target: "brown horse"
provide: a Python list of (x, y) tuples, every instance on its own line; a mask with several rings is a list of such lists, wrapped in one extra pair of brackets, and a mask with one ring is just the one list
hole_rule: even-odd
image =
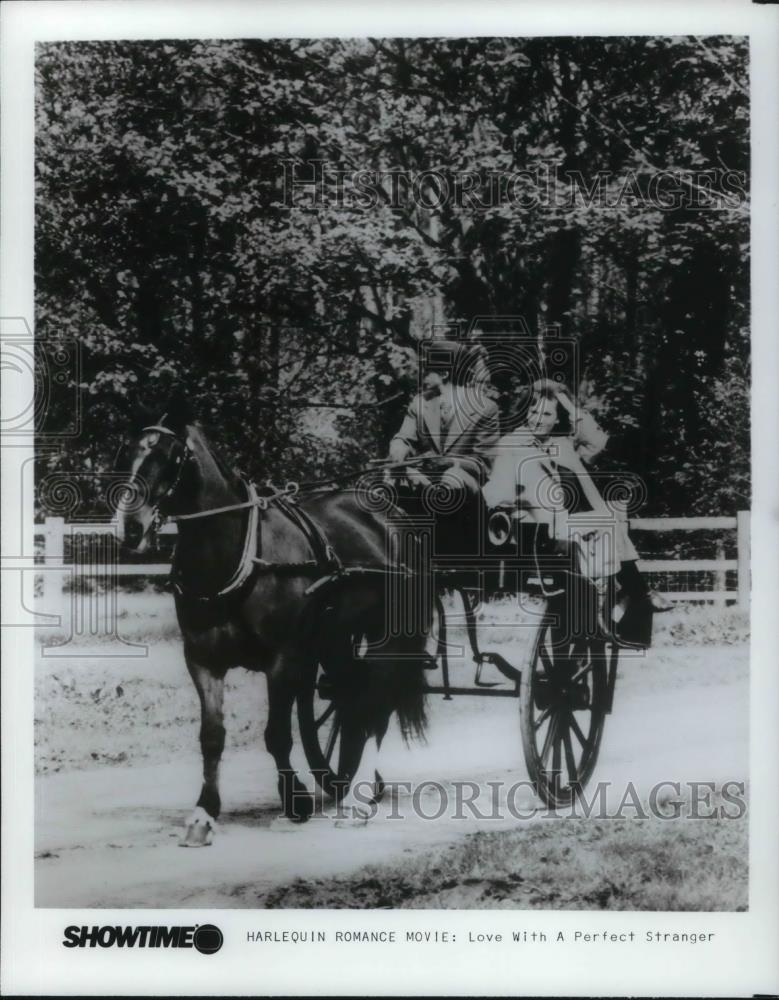
[[(389, 576), (393, 575), (387, 541), (389, 520), (396, 512), (377, 512), (353, 490), (318, 491), (294, 503), (279, 490), (258, 491), (217, 459), (184, 399), (172, 399), (163, 418), (134, 430), (127, 453), (127, 488), (118, 513), (119, 539), (128, 550), (143, 551), (159, 517), (170, 517), (178, 522), (178, 537), (172, 571), (177, 615), (183, 638), (186, 663), (200, 699), (203, 785), (194, 811), (187, 821), (184, 846), (208, 845), (221, 809), (218, 774), (225, 738), (223, 699), (225, 672), (237, 665), (267, 674), (268, 718), (264, 742), (277, 767), (279, 792), (284, 815), (296, 822), (306, 821), (313, 809), (313, 799), (291, 766), (293, 702), (322, 664), (329, 679), (340, 685), (341, 741), (349, 740), (357, 764), (366, 739), (374, 735), (380, 743), (394, 710), (405, 736), (424, 732), (425, 645), (430, 623), (416, 615), (414, 627), (403, 627), (403, 635), (384, 637)], [(381, 649), (381, 657), (356, 656), (356, 646)]]

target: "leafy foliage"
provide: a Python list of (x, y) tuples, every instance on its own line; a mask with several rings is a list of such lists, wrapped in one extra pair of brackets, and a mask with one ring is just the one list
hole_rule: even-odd
[[(433, 323), (489, 317), (521, 317), (542, 348), (550, 324), (577, 343), (581, 365), (579, 390), (621, 447), (622, 457), (651, 484), (647, 512), (730, 512), (748, 504), (748, 212), (741, 180), (748, 170), (747, 46), (740, 38), (675, 38), (287, 40), (52, 43), (38, 48), (36, 262), (38, 336), (81, 342), (87, 417), (82, 437), (45, 461), (63, 468), (106, 467), (136, 399), (162, 410), (169, 389), (184, 384), (229, 457), (254, 477), (313, 479), (342, 473), (383, 451), (415, 383), (415, 346)], [(662, 171), (679, 174), (662, 197), (651, 189)]]

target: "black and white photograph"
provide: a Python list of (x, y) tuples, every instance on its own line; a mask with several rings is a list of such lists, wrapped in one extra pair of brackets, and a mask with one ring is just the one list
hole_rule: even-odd
[[(750, 707), (775, 657), (753, 635), (755, 562), (776, 539), (763, 531), (753, 442), (778, 427), (755, 428), (755, 294), (764, 273), (754, 250), (755, 149), (750, 22), (742, 32), (453, 31), (442, 16), (438, 32), (312, 32), (294, 19), (283, 34), (191, 35), (37, 38), (34, 45), (33, 312), (2, 311), (3, 381), (28, 378), (32, 396), (3, 417), (3, 451), (23, 469), (14, 488), (27, 540), (10, 550), (22, 595), (3, 629), (29, 644), (32, 908), (56, 915), (58, 956), (109, 958), (119, 948), (193, 948), (194, 964), (265, 957), (281, 943), (286, 964), (335, 948), (344, 963), (361, 947), (434, 946), (440, 963), (472, 946), (504, 962), (556, 963), (555, 942), (579, 948), (577, 962), (630, 961), (630, 946), (687, 969), (716, 964), (725, 915), (755, 916), (754, 809), (765, 799), (765, 750), (755, 749)], [(745, 988), (733, 969), (721, 979), (726, 993)], [(250, 918), (230, 937), (225, 910)]]

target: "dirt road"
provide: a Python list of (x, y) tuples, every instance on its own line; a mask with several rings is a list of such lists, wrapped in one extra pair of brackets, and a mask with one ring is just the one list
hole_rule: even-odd
[[(237, 672), (230, 697), (239, 708), (228, 713), (228, 744), (222, 767), (223, 818), (212, 847), (188, 851), (177, 846), (182, 824), (197, 796), (201, 776), (193, 704), (178, 645), (170, 640), (156, 649), (154, 659), (136, 665), (121, 700), (114, 695), (116, 665), (43, 664), (38, 675), (42, 689), (48, 692), (51, 721), (40, 728), (43, 744), (59, 741), (56, 691), (89, 688), (95, 706), (102, 706), (104, 737), (77, 718), (63, 717), (71, 739), (110, 739), (117, 748), (124, 732), (132, 745), (158, 746), (158, 756), (124, 751), (114, 755), (93, 751), (94, 767), (46, 767), (36, 781), (36, 905), (47, 907), (257, 907), (271, 888), (294, 880), (341, 874), (459, 839), (478, 830), (516, 829), (539, 819), (451, 819), (450, 811), (437, 822), (410, 815), (401, 821), (389, 818), (392, 808), (410, 814), (410, 796), (382, 804), (376, 818), (365, 828), (341, 829), (320, 815), (301, 828), (279, 823), (274, 769), (259, 737), (264, 720), (264, 679)], [(618, 797), (630, 781), (642, 797), (660, 780), (705, 781), (744, 780), (748, 773), (748, 647), (707, 645), (690, 647), (666, 646), (621, 666), (613, 715), (608, 719), (600, 760), (593, 781), (610, 781)], [(448, 703), (431, 698), (429, 743), (406, 748), (395, 731), (389, 735), (382, 757), (382, 771), (388, 780), (450, 783), (457, 780), (518, 782), (525, 779), (516, 700), (460, 698)], [(167, 719), (151, 718), (148, 704), (142, 713), (127, 710), (129, 694), (154, 689), (154, 684), (177, 700)], [(91, 687), (104, 669), (113, 701), (104, 703)], [(231, 743), (230, 720), (251, 738), (251, 746)], [(441, 799), (430, 788), (419, 801), (433, 814)], [(167, 704), (158, 691), (151, 695), (152, 713), (165, 715)], [(532, 795), (524, 790), (519, 801), (524, 811), (532, 812)], [(305, 764), (297, 748), (297, 766), (305, 773)]]

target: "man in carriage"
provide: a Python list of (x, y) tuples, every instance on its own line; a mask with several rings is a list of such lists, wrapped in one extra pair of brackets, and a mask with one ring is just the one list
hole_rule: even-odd
[[(438, 467), (451, 469), (472, 490), (483, 484), (490, 474), (500, 432), (498, 407), (483, 391), (480, 383), (471, 381), (475, 364), (478, 360), (471, 347), (455, 341), (441, 340), (425, 344), (422, 362), (423, 372), (420, 392), (409, 404), (402, 425), (389, 444), (389, 459), (395, 463), (401, 463), (411, 457), (426, 455), (441, 458)], [(420, 479), (409, 470), (412, 479)]]
[[(484, 382), (473, 376), (478, 372), (480, 359), (472, 345), (449, 340), (434, 340), (423, 344), (421, 391), (411, 400), (399, 429), (390, 442), (389, 461), (400, 468), (407, 489), (402, 498), (403, 506), (414, 513), (433, 514), (436, 522), (436, 554), (467, 557), (479, 554), (485, 511), (481, 488), (490, 476), (500, 433), (499, 410), (485, 390)], [(437, 501), (435, 489), (442, 491)]]

